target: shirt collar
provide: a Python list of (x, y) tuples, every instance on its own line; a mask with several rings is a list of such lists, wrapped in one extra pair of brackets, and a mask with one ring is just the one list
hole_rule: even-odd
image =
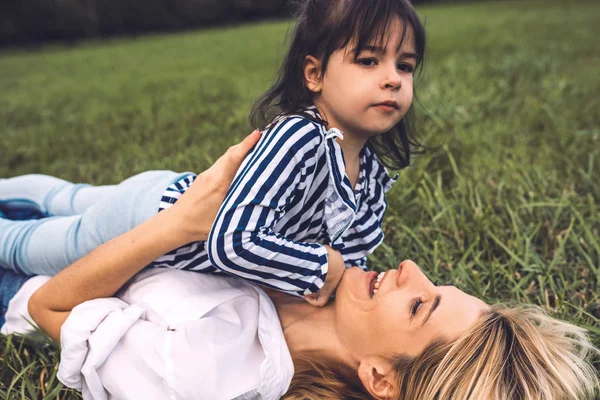
[[(361, 193), (368, 187), (365, 183), (366, 179), (378, 182), (383, 188), (385, 193), (389, 191), (398, 179), (399, 175), (390, 176), (389, 172), (376, 154), (369, 147), (365, 145), (361, 151), (361, 168), (356, 188), (356, 192)], [(324, 120), (314, 104), (306, 107), (303, 111), (311, 117), (320, 120)], [(325, 131), (326, 139), (336, 137), (340, 137), (343, 141), (343, 132), (335, 127)], [(354, 187), (351, 191), (354, 192)]]

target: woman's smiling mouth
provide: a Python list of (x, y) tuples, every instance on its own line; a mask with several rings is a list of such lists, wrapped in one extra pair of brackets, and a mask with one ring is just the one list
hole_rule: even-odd
[(369, 272), (368, 276), (369, 288), (369, 295), (371, 299), (373, 298), (378, 291), (383, 280), (388, 271), (382, 272), (378, 274), (377, 273), (372, 271), (373, 272)]

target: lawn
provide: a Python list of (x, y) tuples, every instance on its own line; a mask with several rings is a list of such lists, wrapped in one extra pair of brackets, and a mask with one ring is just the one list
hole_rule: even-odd
[[(597, 43), (600, 1), (521, 0), (419, 8), (430, 37), (425, 73), (416, 80), (418, 124), (427, 151), (400, 173), (400, 179), (389, 195), (389, 207), (384, 224), (387, 239), (369, 259), (371, 269), (384, 270), (410, 257), (435, 281), (455, 283), (458, 287), (489, 302), (525, 302), (539, 304), (557, 316), (589, 329), (596, 345), (600, 345), (600, 61)], [(284, 54), (289, 22), (267, 22), (259, 24), (166, 35), (88, 42), (73, 46), (53, 45), (32, 51), (6, 50), (0, 54), (0, 177), (42, 172), (74, 181), (109, 184), (148, 169), (204, 170), (228, 147), (250, 132), (247, 116), (254, 99), (268, 88)], [(55, 398), (77, 398), (77, 393), (62, 389), (56, 378), (57, 348), (39, 337), (24, 344), (15, 337), (0, 339), (0, 398)]]

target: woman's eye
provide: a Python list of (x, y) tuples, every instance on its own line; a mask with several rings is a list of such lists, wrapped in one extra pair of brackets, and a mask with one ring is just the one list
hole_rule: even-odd
[(418, 300), (414, 302), (411, 308), (411, 315), (413, 315), (414, 316), (418, 310), (419, 307), (422, 303), (421, 299), (418, 299)]
[(410, 64), (404, 63), (402, 63), (398, 65), (398, 68), (404, 72), (411, 73), (414, 71), (414, 67)]
[(357, 60), (358, 63), (365, 66), (372, 66), (376, 64), (376, 60), (371, 58), (364, 58), (366, 59), (361, 59)]

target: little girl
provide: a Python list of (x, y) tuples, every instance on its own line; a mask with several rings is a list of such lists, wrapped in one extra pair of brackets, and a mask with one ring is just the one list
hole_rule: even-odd
[[(413, 75), (423, 62), (425, 43), (424, 29), (409, 0), (307, 0), (302, 3), (290, 47), (276, 83), (255, 105), (251, 117), (254, 125), (263, 128), (261, 139), (244, 160), (226, 196), (207, 240), (189, 244), (157, 259), (150, 266), (232, 274), (284, 292), (304, 296), (315, 305), (324, 305), (335, 288), (345, 267), (357, 265), (366, 269), (366, 258), (384, 240), (381, 223), (386, 207), (385, 194), (396, 179), (389, 177), (383, 163), (392, 168), (406, 167), (418, 143), (413, 139), (411, 106), (413, 95)], [(131, 229), (174, 203), (194, 181), (195, 174), (164, 171), (150, 171), (132, 177), (115, 186), (94, 187), (74, 184), (48, 176), (32, 175), (0, 180), (0, 209), (8, 214), (29, 209), (45, 218), (29, 221), (0, 220), (0, 265), (27, 274), (54, 274), (103, 243)]]

